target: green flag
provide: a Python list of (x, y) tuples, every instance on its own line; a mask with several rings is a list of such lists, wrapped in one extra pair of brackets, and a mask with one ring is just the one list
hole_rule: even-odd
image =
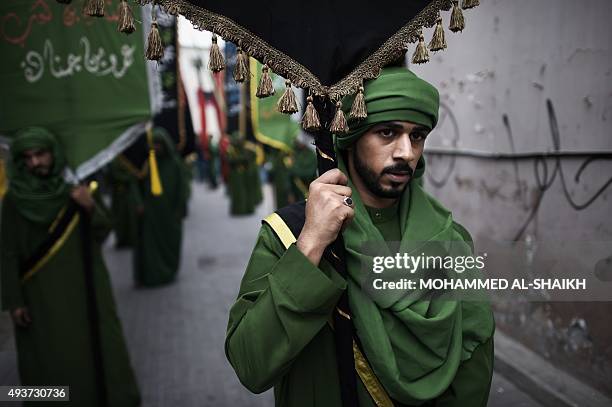
[(0, 53), (2, 60), (0, 67), (0, 134), (10, 139), (19, 128), (33, 125), (46, 127), (58, 136), (70, 165), (76, 172), (77, 177), (83, 178), (105, 164), (131, 143), (144, 127), (144, 123), (151, 117), (149, 90), (144, 57), (144, 39), (141, 26), (137, 25), (137, 32), (128, 36), (117, 32), (119, 0), (106, 1), (106, 15), (102, 19), (83, 15), (81, 1), (64, 6), (53, 0), (11, 0), (0, 3)]
[(250, 84), (251, 116), (253, 129), (256, 139), (262, 143), (284, 151), (292, 151), (294, 141), (300, 131), (300, 127), (299, 123), (291, 119), (291, 116), (279, 112), (277, 108), (277, 104), (285, 89), (285, 80), (281, 77), (271, 73), (271, 77), (275, 90), (275, 94), (269, 97), (261, 98), (256, 97), (256, 91), (260, 80), (262, 68), (262, 64), (251, 57), (250, 62), (251, 79)]

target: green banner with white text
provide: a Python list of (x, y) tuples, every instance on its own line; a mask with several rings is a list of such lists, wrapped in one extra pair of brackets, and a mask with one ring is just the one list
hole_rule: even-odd
[[(151, 117), (149, 90), (144, 54), (144, 39), (141, 25), (137, 24), (135, 33), (128, 35), (117, 32), (119, 0), (106, 0), (106, 16), (98, 18), (82, 14), (83, 0), (76, 0), (66, 6), (54, 0), (3, 0), (0, 4), (0, 53), (2, 60), (0, 67), (0, 134), (9, 139), (21, 128), (34, 125), (46, 127), (59, 137), (72, 168), (88, 167), (87, 175), (128, 146), (136, 128)], [(135, 19), (140, 21), (140, 7), (134, 6)]]

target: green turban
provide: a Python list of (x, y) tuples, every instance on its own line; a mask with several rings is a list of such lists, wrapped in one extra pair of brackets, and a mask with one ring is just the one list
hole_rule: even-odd
[[(20, 213), (30, 221), (47, 224), (53, 221), (62, 207), (67, 203), (70, 189), (64, 180), (62, 174), (66, 164), (61, 148), (53, 134), (41, 127), (29, 127), (19, 131), (10, 146), (12, 160), (9, 165), (9, 187), (7, 195), (14, 203)], [(24, 152), (31, 149), (49, 150), (53, 156), (53, 164), (47, 177), (41, 177), (31, 173), (26, 164), (23, 156)]]
[(360, 121), (349, 118), (349, 113), (356, 95), (346, 96), (342, 102), (344, 113), (348, 119), (349, 133), (336, 135), (336, 146), (343, 150), (352, 144), (373, 125), (384, 122), (393, 121), (406, 121), (425, 126), (430, 129), (434, 128), (438, 122), (439, 94), (434, 86), (419, 78), (412, 72), (406, 68), (400, 67), (389, 67), (383, 69), (378, 78), (365, 82), (364, 93), (367, 110), (367, 118)]

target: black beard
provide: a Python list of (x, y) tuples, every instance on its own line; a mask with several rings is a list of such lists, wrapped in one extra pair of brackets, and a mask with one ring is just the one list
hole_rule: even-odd
[(407, 184), (402, 187), (402, 183), (391, 182), (391, 189), (384, 189), (380, 182), (380, 178), (386, 173), (397, 171), (401, 171), (408, 172), (411, 178), (414, 172), (407, 163), (399, 163), (389, 167), (384, 168), (380, 175), (376, 174), (365, 162), (361, 161), (355, 149), (353, 149), (352, 153), (355, 170), (362, 180), (367, 189), (374, 195), (380, 198), (389, 199), (395, 199), (401, 197)]
[(51, 172), (50, 169), (46, 168), (44, 168), (36, 167), (31, 170), (31, 173), (36, 176), (42, 179), (50, 178), (49, 177)]

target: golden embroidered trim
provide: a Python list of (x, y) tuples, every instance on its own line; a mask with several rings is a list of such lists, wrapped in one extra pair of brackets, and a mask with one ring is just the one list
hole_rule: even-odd
[(386, 392), (386, 391), (372, 370), (364, 356), (355, 341), (353, 339), (353, 350), (355, 362), (355, 368), (361, 380), (375, 403), (377, 407), (393, 407), (394, 405), (392, 401)]
[(53, 222), (50, 226), (48, 230), (48, 233), (52, 233), (54, 231), (62, 217), (66, 211), (67, 210), (67, 206), (65, 204), (65, 206), (61, 208), (58, 214)]
[(291, 81), (295, 86), (310, 90), (312, 94), (328, 96), (333, 100), (338, 100), (346, 95), (356, 93), (364, 80), (376, 78), (383, 67), (396, 60), (404, 51), (409, 43), (417, 42), (419, 31), (424, 27), (432, 27), (436, 22), (440, 10), (449, 11), (452, 6), (452, 0), (433, 0), (415, 17), (394, 34), (377, 50), (350, 73), (333, 86), (324, 86), (311, 71), (282, 52), (271, 46), (261, 38), (235, 22), (228, 18), (192, 4), (184, 0), (137, 0), (142, 5), (154, 2), (173, 14), (179, 13), (189, 20), (196, 29), (210, 31), (236, 44), (241, 44), (243, 51), (269, 66), (276, 73)]
[(296, 243), (296, 238), (293, 234), (290, 229), (283, 220), (276, 212), (271, 214), (263, 220), (272, 228), (279, 238), (287, 250), (295, 241)]

